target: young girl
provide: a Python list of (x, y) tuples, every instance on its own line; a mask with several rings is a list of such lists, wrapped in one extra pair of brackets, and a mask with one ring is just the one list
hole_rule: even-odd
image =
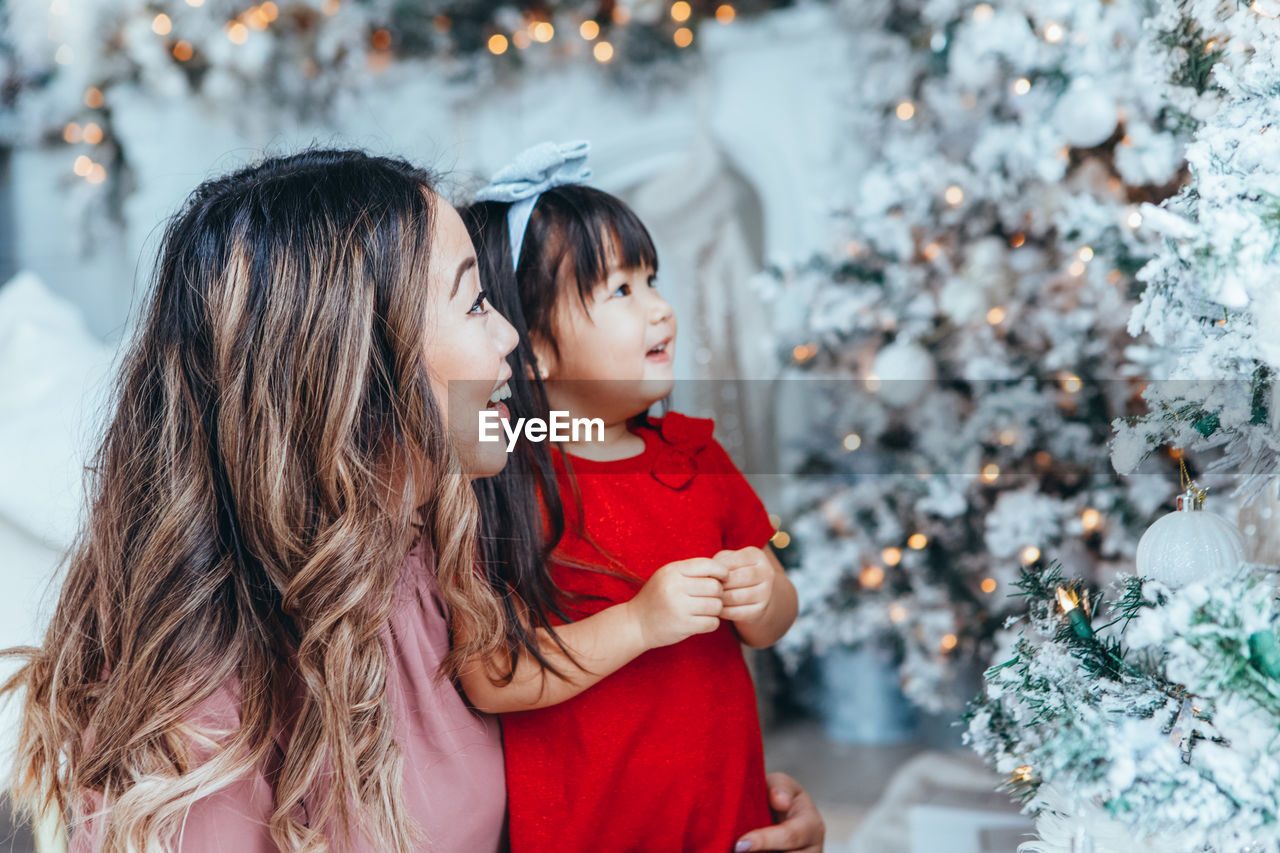
[(476, 707), (503, 714), (512, 850), (518, 851), (730, 851), (745, 831), (770, 821), (755, 696), (739, 643), (761, 648), (774, 644), (796, 617), (796, 593), (766, 544), (773, 532), (762, 504), (712, 435), (713, 423), (672, 413), (652, 419), (647, 410), (670, 393), (677, 320), (655, 287), (657, 255), (649, 234), (633, 212), (616, 198), (584, 186), (547, 179), (536, 168), (517, 203), (483, 202), (463, 211), (496, 303), (522, 334), (514, 367), (535, 381), (513, 384), (516, 411), (546, 417), (548, 408), (604, 421), (603, 441), (564, 443), (539, 459), (541, 445), (525, 447), (533, 477), (504, 479), (508, 494), (541, 493), (552, 554), (550, 578), (532, 572), (491, 580), (523, 601), (550, 601), (551, 616), (540, 622), (537, 608), (526, 608), (524, 623), (547, 639), (539, 656), (525, 652), (462, 669), (461, 684)]

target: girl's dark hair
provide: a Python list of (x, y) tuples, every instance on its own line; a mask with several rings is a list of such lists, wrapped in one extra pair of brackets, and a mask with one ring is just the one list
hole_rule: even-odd
[[(659, 268), (655, 245), (645, 226), (627, 205), (612, 195), (581, 185), (564, 185), (548, 190), (539, 197), (526, 230), (517, 269), (512, 270), (506, 202), (481, 202), (459, 209), (477, 251), (479, 273), (492, 305), (510, 321), (519, 334), (519, 342), (508, 358), (513, 371), (511, 410), (522, 417), (550, 418), (549, 404), (532, 346), (534, 336), (556, 349), (552, 315), (565, 287), (586, 307), (595, 285), (606, 278), (611, 266)], [(504, 604), (512, 668), (521, 649), (527, 650), (546, 670), (557, 672), (544, 657), (537, 642), (537, 629), (544, 629), (560, 644), (550, 618), (569, 621), (559, 603), (565, 598), (550, 576), (550, 557), (565, 532), (565, 498), (559, 490), (549, 444), (522, 440), (499, 475), (474, 482), (482, 513), (482, 551), (486, 576)], [(576, 486), (571, 498), (583, 518)]]

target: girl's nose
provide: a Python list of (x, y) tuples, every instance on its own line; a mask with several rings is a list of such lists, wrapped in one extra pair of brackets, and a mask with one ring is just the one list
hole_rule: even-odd
[(673, 310), (670, 304), (659, 294), (655, 291), (650, 291), (652, 302), (650, 309), (650, 322), (656, 325), (668, 321), (673, 315)]

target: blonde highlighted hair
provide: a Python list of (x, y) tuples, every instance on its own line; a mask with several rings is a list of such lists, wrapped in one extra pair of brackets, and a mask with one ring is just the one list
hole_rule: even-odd
[[(269, 832), (283, 851), (324, 851), (360, 831), (378, 851), (411, 851), (420, 839), (401, 802), (401, 762), (386, 694), (388, 656), (379, 634), (387, 622), (417, 512), (425, 511), (441, 592), (468, 645), (453, 648), (445, 665), (495, 652), (504, 635), (503, 611), (475, 567), (479, 513), (469, 480), (452, 452), (422, 361), (428, 318), (428, 263), (437, 197), (430, 176), (402, 162), (350, 151), (314, 151), (275, 159), (199, 186), (167, 227), (144, 317), (122, 365), (114, 412), (88, 475), (89, 516), (68, 560), (65, 582), (42, 647), (8, 651), (26, 660), (2, 691), (22, 696), (22, 722), (11, 796), (32, 817), (55, 807), (76, 825), (95, 802), (102, 851), (147, 851), (174, 846), (183, 815), (196, 801), (260, 768), (283, 742)], [(230, 732), (198, 732), (199, 709), (228, 685), (238, 685), (239, 715)], [(309, 813), (304, 824), (293, 807), (305, 797)]]

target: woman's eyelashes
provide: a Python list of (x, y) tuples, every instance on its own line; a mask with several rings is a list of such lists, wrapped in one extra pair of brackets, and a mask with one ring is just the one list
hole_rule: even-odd
[(488, 292), (484, 290), (480, 290), (476, 298), (467, 313), (470, 314), (483, 314), (487, 312), (486, 304), (488, 297)]

